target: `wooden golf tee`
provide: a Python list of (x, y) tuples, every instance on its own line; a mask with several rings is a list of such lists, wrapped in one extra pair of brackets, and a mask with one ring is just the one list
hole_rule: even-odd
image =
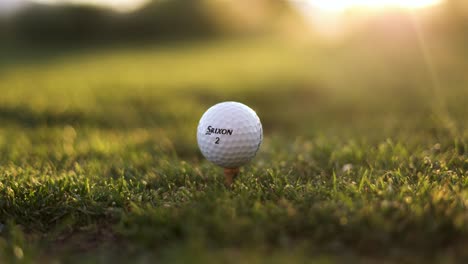
[(226, 168), (224, 169), (225, 181), (225, 186), (227, 187), (231, 187), (235, 179), (239, 173), (239, 168)]

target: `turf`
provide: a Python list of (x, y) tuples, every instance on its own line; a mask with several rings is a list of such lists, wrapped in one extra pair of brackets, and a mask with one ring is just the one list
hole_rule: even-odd
[[(310, 41), (299, 42), (273, 38), (209, 41), (181, 45), (82, 51), (5, 64), (0, 69), (0, 262), (51, 263), (100, 263), (104, 262), (163, 263), (231, 263), (435, 262), (462, 262), (468, 258), (468, 135), (466, 102), (468, 79), (462, 71), (468, 67), (461, 48), (439, 49), (447, 43), (428, 41), (432, 60), (428, 61), (416, 39), (362, 43), (358, 39), (345, 45)], [(222, 170), (203, 159), (196, 145), (196, 127), (201, 114), (214, 103), (228, 100), (241, 101), (255, 109), (263, 122), (265, 139), (256, 159), (245, 168), (231, 190), (223, 186)], [(439, 77), (430, 74), (433, 65)]]

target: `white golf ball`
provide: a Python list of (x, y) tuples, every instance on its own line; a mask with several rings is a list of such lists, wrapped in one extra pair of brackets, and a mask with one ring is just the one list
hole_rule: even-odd
[(245, 105), (237, 102), (225, 102), (214, 105), (203, 114), (198, 126), (197, 137), (198, 145), (204, 157), (215, 164), (224, 168), (237, 168), (247, 163), (254, 158), (261, 144), (263, 136), (262, 126), (259, 118), (256, 113), (252, 109)]

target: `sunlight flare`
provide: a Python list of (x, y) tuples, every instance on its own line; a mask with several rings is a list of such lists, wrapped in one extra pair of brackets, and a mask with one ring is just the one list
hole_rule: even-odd
[(442, 2), (442, 0), (377, 0), (379, 1), (373, 0), (306, 0), (305, 2), (309, 5), (318, 9), (325, 11), (340, 12), (355, 8), (366, 9), (380, 9), (389, 7), (394, 8), (417, 9), (431, 6), (436, 5)]

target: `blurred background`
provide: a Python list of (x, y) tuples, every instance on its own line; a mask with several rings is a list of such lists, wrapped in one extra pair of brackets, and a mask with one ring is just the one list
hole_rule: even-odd
[(128, 129), (137, 128), (158, 128), (167, 133), (168, 141), (175, 142), (177, 153), (198, 157), (194, 138), (174, 140), (180, 134), (191, 135), (200, 115), (210, 105), (223, 100), (238, 100), (250, 105), (261, 114), (267, 132), (283, 138), (321, 134), (342, 137), (350, 133), (371, 139), (396, 138), (409, 132), (433, 135), (435, 143), (440, 138), (459, 139), (465, 136), (467, 84), (468, 4), (462, 0), (422, 0), (394, 1), (339, 0), (335, 1), (305, 0), (114, 0), (1, 0), (0, 8), (0, 118), (4, 123), (26, 127), (61, 126)]
[[(172, 246), (184, 241), (207, 242), (209, 247), (246, 246), (249, 252), (261, 247), (269, 257), (278, 245), (291, 256), (295, 246), (317, 252), (324, 245), (349, 260), (347, 247), (374, 254), (391, 249), (392, 255), (407, 251), (410, 258), (416, 248), (434, 262), (433, 254), (452, 252), (452, 247), (466, 256), (468, 143), (468, 0), (94, 0), (0, 0), (0, 197), (0, 234), (11, 221), (23, 226), (27, 235), (24, 244), (38, 236), (39, 245), (52, 249), (43, 254), (70, 250), (82, 261), (83, 252), (107, 241), (119, 252), (127, 245), (130, 250), (146, 245), (153, 252), (166, 247), (178, 257)], [(196, 131), (199, 118), (212, 104), (230, 100), (243, 102), (257, 112), (264, 127), (264, 141), (256, 158), (245, 168), (235, 189), (227, 191), (221, 184), (221, 170), (203, 158), (197, 148)], [(15, 259), (30, 255), (0, 236), (0, 257), (6, 247)], [(227, 260), (237, 259), (238, 251), (226, 251)], [(196, 246), (194, 252), (180, 262), (187, 263), (200, 251)]]
[(330, 36), (356, 34), (371, 26), (378, 27), (383, 34), (388, 34), (392, 31), (408, 31), (405, 22), (409, 16), (430, 16), (432, 30), (452, 33), (457, 30), (463, 30), (466, 25), (467, 4), (458, 0), (412, 0), (408, 1), (396, 0), (373, 1), (365, 0), (339, 0), (331, 1), (309, 0), (261, 0), (249, 1), (199, 0), (192, 1), (176, 0), (3, 0), (0, 5), (2, 44), (42, 46), (90, 45), (131, 43), (173, 41), (219, 37), (248, 36), (284, 31), (288, 33), (298, 33), (310, 37), (319, 33)]

